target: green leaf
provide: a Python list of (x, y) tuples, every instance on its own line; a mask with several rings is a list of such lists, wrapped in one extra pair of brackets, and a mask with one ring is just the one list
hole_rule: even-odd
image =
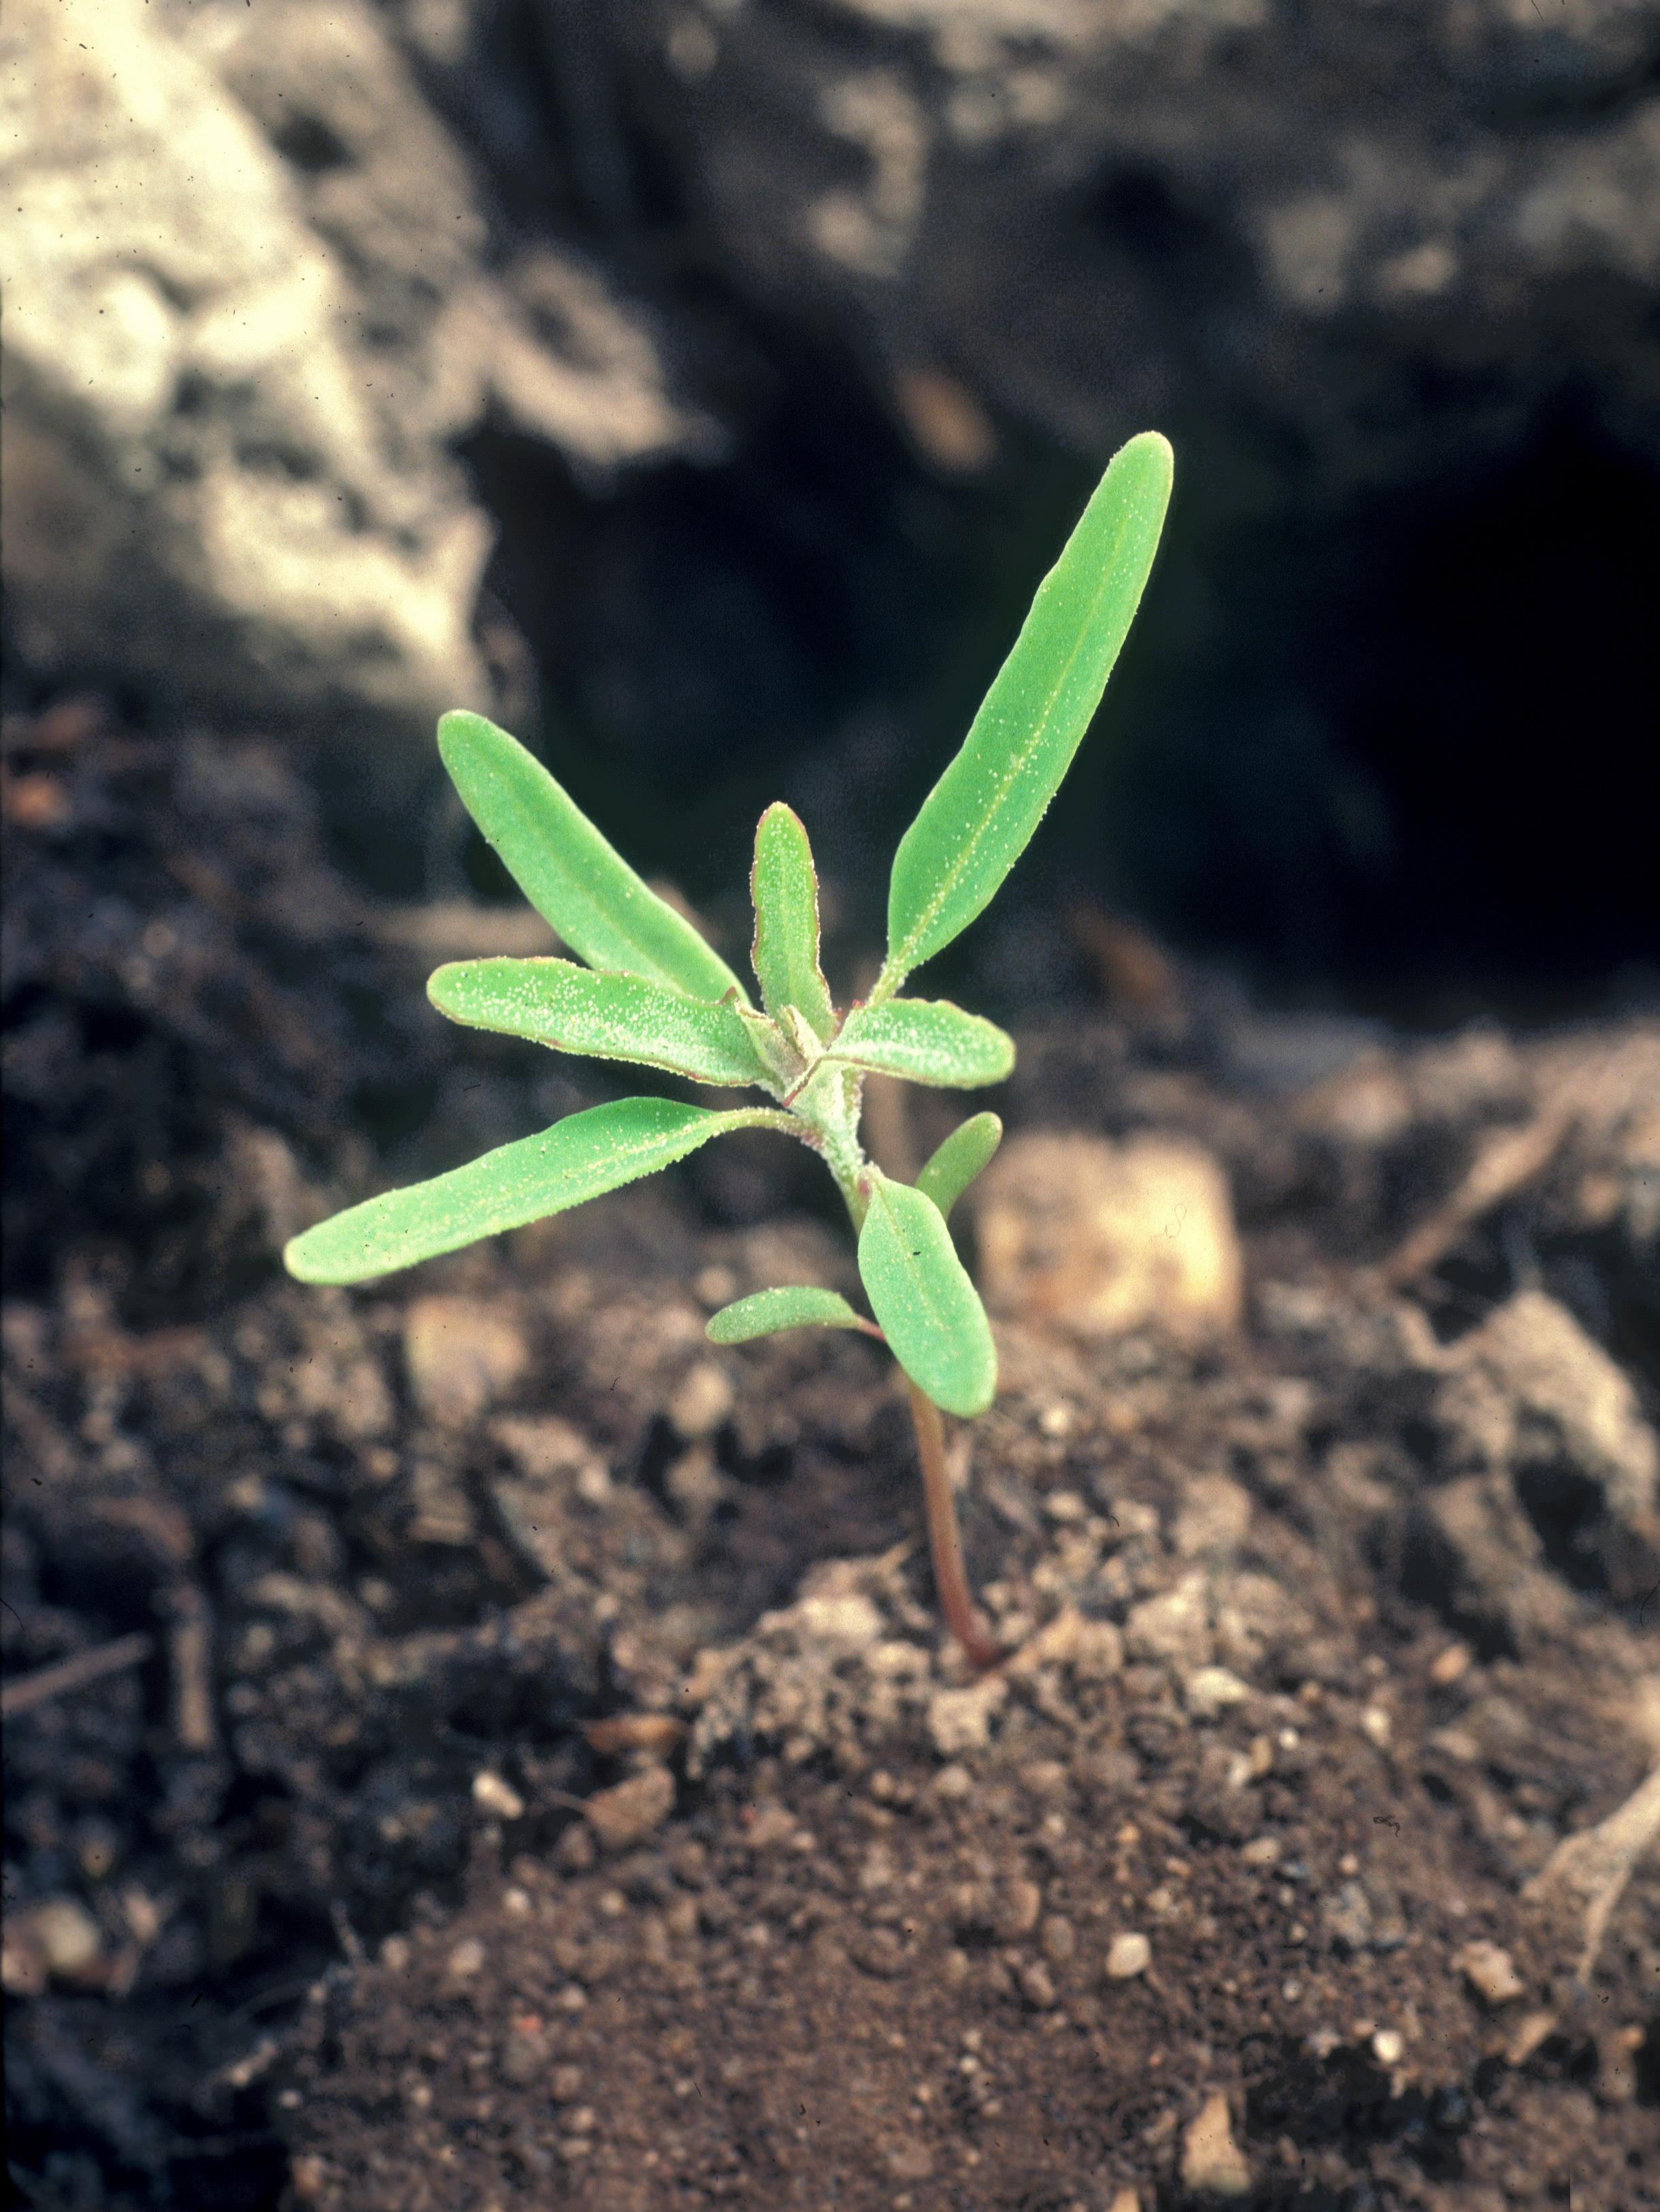
[(793, 1005), (801, 1012), (821, 1042), (828, 1041), (835, 1029), (835, 1009), (819, 964), (820, 932), (818, 881), (806, 829), (789, 806), (778, 803), (769, 807), (757, 826), (751, 890), (756, 920), (752, 963), (767, 1011), (781, 1019), (784, 1007)]
[(830, 1048), (831, 1055), (865, 1069), (940, 1087), (973, 1088), (1003, 1081), (1013, 1068), (1015, 1051), (1012, 1039), (994, 1024), (944, 1001), (891, 1000), (880, 1004), (857, 1007), (850, 1013)]
[(899, 1364), (919, 1388), (948, 1413), (976, 1416), (989, 1406), (996, 1388), (996, 1358), (989, 1324), (937, 1206), (919, 1188), (892, 1182), (873, 1170), (868, 1182), (868, 1205), (857, 1249), (860, 1273), (875, 1315)]
[(827, 1289), (803, 1286), (769, 1288), (738, 1300), (718, 1311), (707, 1324), (706, 1334), (716, 1344), (736, 1344), (795, 1328), (814, 1326), (869, 1332), (871, 1326), (841, 1295)]
[(916, 1187), (935, 1204), (943, 1217), (948, 1217), (953, 1205), (985, 1168), (998, 1148), (1004, 1128), (999, 1115), (984, 1111), (960, 1125), (933, 1152), (917, 1176)]
[(782, 1117), (762, 1109), (721, 1112), (657, 1098), (637, 1097), (584, 1109), (534, 1136), (514, 1141), (453, 1171), (354, 1206), (290, 1241), (283, 1255), (288, 1271), (303, 1282), (346, 1284), (380, 1275), (574, 1206), (672, 1164), (720, 1134), (745, 1127), (779, 1125)]
[(628, 973), (703, 1000), (718, 1000), (732, 994), (749, 1002), (741, 981), (692, 925), (649, 888), (582, 813), (548, 771), (517, 740), (479, 714), (458, 710), (443, 715), (437, 728), (440, 754), (468, 811), (531, 903), (576, 954), (597, 969)]
[(1151, 431), (1131, 440), (1113, 459), (1053, 569), (1041, 584), (1014, 646), (991, 687), (959, 751), (933, 788), (897, 848), (890, 880), (888, 959), (876, 995), (889, 996), (909, 971), (947, 945), (984, 909), (1031, 838), (1089, 726), (1140, 599), (1156, 550), (1171, 490), (1173, 461), (1168, 441)]
[(735, 1009), (755, 1058), (766, 1071), (765, 1082), (780, 1097), (799, 1085), (806, 1071), (806, 1063), (794, 1040), (769, 1017), (745, 1006)]
[(496, 957), (450, 963), (437, 969), (428, 982), (428, 996), (438, 1010), (457, 1023), (529, 1038), (564, 1051), (655, 1066), (704, 1083), (728, 1085), (766, 1085), (769, 1070), (758, 1060), (735, 1003), (699, 1000), (632, 975), (599, 974), (557, 958)]

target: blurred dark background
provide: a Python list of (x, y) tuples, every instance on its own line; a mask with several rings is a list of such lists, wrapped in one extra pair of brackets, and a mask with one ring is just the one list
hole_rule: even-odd
[(1126, 434), (1156, 424), (1177, 442), (1179, 490), (1157, 578), (1095, 733), (1011, 895), (935, 979), (1018, 1006), (1080, 988), (1079, 912), (1128, 920), (1279, 1002), (1320, 1001), (1434, 1026), (1487, 1006), (1524, 1020), (1651, 996), (1660, 935), (1652, 848), (1660, 520), (1659, 10), (1607, 0), (1539, 9), (1426, 0), (1329, 11), (1276, 0), (172, 0), (42, 47), (46, 81), (14, 291), (6, 525), (13, 707), (94, 686), (145, 731), (272, 734), (313, 764), (338, 848), (363, 881), (398, 898), (504, 893), (434, 778), (432, 716), (463, 701), (491, 708), (533, 743), (619, 843), (740, 939), (746, 841), (766, 799), (798, 802), (820, 848), (844, 960), (879, 945), (887, 849), (952, 749), (1102, 463)]

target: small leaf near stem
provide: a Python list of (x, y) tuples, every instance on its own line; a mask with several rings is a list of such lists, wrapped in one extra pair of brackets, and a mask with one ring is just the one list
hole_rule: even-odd
[(918, 1174), (915, 1186), (934, 1202), (943, 1217), (948, 1218), (953, 1205), (988, 1164), (999, 1146), (1004, 1128), (999, 1115), (986, 1111), (963, 1123), (939, 1146)]
[(1016, 1052), (1012, 1039), (994, 1024), (967, 1013), (949, 1002), (895, 999), (879, 1005), (856, 1006), (849, 1014), (830, 1048), (830, 1055), (866, 1070), (938, 1087), (978, 1088), (1002, 1082), (1012, 1071)]
[(756, 921), (752, 963), (767, 1012), (782, 1022), (786, 1008), (795, 1008), (822, 1045), (835, 1030), (835, 1008), (819, 963), (820, 928), (818, 879), (805, 827), (789, 807), (779, 802), (767, 809), (757, 827), (751, 890)]
[(791, 1100), (809, 1072), (794, 1040), (773, 1018), (746, 1006), (733, 1006), (733, 1010), (747, 1036), (755, 1058), (766, 1072), (762, 1079), (780, 1100)]
[(867, 1207), (859, 1237), (858, 1258), (860, 1274), (874, 1314), (905, 1374), (946, 1410), (970, 1418), (985, 1411), (996, 1392), (996, 1352), (983, 1307), (957, 1254), (939, 1208), (916, 1188), (891, 1181), (873, 1166), (860, 1181)]
[(707, 1323), (706, 1333), (711, 1341), (724, 1345), (743, 1342), (797, 1328), (814, 1326), (861, 1332), (884, 1341), (881, 1331), (839, 1294), (827, 1289), (808, 1286), (787, 1286), (764, 1290), (739, 1300), (718, 1311)]

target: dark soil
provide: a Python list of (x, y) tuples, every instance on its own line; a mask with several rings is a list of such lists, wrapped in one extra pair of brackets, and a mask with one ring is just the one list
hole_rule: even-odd
[[(1244, 1014), (1203, 988), (1144, 1019), (1086, 1009), (1023, 1041), (1011, 1125), (1183, 1133), (1226, 1166), (1245, 1246), (1247, 1326), (1197, 1350), (1153, 1328), (1093, 1346), (1008, 1316), (999, 1403), (975, 1433), (964, 1510), (974, 1577), (1014, 1656), (983, 1685), (967, 1682), (932, 1613), (903, 1409), (874, 1349), (837, 1336), (713, 1354), (701, 1332), (710, 1307), (768, 1280), (848, 1280), (849, 1258), (795, 1158), (762, 1138), (541, 1229), (354, 1295), (301, 1291), (277, 1270), (281, 1239), (344, 1197), (459, 1158), (605, 1093), (586, 1071), (439, 1024), (420, 988), (437, 957), (525, 938), (514, 912), (372, 907), (331, 866), (294, 772), (259, 744), (165, 746), (71, 702), (7, 730), (6, 1959), (14, 2201), (39, 2206), (646, 2211), (717, 2202), (866, 2212), (1125, 2212), (1207, 2202), (1346, 2212), (1660, 2206), (1660, 1879), (1633, 1875), (1581, 1978), (1584, 1915), (1541, 1870), (1632, 1796), (1660, 1754), (1660, 1556), (1651, 1429), (1660, 1394), (1660, 1036), (1639, 1025), (1518, 1041), (1492, 1031), (1411, 1047)], [(1367, 1270), (1448, 1194), (1493, 1133), (1525, 1122), (1572, 1080), (1589, 1100), (1544, 1167), (1395, 1297)]]

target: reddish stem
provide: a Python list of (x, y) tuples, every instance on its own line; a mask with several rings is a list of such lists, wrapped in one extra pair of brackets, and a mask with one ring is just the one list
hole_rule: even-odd
[(907, 1385), (923, 1482), (925, 1512), (936, 1590), (946, 1622), (975, 1668), (982, 1672), (998, 1664), (1006, 1654), (983, 1624), (968, 1582), (953, 1493), (946, 1459), (944, 1430), (939, 1407), (907, 1376)]

